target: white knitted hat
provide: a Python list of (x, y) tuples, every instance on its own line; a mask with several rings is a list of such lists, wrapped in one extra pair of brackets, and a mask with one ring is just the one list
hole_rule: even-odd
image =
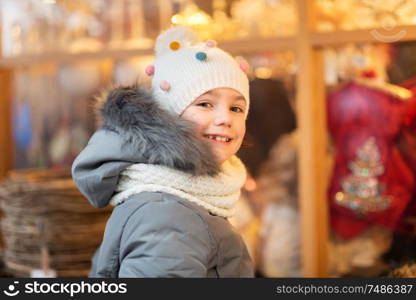
[[(247, 109), (249, 106), (249, 84), (246, 72), (248, 72), (248, 65), (246, 61), (241, 58), (239, 62), (226, 52), (216, 47), (216, 42), (211, 40), (201, 43), (197, 42), (198, 37), (194, 32), (187, 27), (181, 26), (171, 28), (160, 34), (156, 41), (155, 48), (155, 60), (154, 65), (149, 65), (146, 69), (147, 75), (152, 76), (152, 88), (154, 96), (161, 106), (165, 109), (179, 115), (198, 97), (206, 92), (216, 88), (231, 88), (237, 91), (243, 95), (247, 102)], [(248, 109), (245, 110), (247, 115)]]

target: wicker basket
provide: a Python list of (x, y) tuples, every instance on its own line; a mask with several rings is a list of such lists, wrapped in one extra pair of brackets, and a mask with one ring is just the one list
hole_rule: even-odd
[(83, 277), (88, 275), (92, 256), (102, 240), (105, 224), (111, 212), (111, 207), (99, 210), (92, 207), (77, 189), (70, 176), (69, 170), (29, 170), (10, 172), (8, 179), (0, 184), (0, 200), (3, 213), (1, 224), (4, 247), (3, 253), (6, 270), (14, 276), (21, 277), (28, 277), (33, 269), (40, 269), (45, 266), (45, 248), (47, 251), (50, 267), (56, 271), (59, 277)]

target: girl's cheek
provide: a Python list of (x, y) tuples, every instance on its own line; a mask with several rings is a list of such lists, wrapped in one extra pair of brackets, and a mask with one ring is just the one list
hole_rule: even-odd
[(192, 113), (188, 113), (186, 117), (187, 119), (196, 125), (199, 130), (201, 128), (203, 123), (202, 120), (201, 115), (196, 112)]
[(200, 121), (202, 120), (195, 119), (194, 123), (196, 127), (196, 129), (200, 134), (204, 134), (205, 130), (206, 130), (206, 126)]
[(246, 133), (246, 124), (245, 120), (240, 123), (240, 127), (241, 131), (240, 130), (241, 134), (241, 138), (245, 138), (244, 137)]
[(196, 116), (195, 114), (195, 122), (201, 130), (204, 129), (207, 125), (207, 119), (205, 115), (201, 114), (197, 114)]

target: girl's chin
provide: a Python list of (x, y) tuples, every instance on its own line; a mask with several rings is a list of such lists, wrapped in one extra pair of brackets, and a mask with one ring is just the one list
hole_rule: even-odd
[(215, 155), (216, 159), (218, 163), (219, 164), (221, 165), (222, 164), (228, 160), (232, 155), (216, 154)]
[(232, 144), (230, 145), (224, 143), (211, 140), (205, 138), (202, 140), (206, 141), (208, 140), (215, 157), (218, 164), (222, 164), (225, 162), (234, 155), (234, 153), (230, 154), (229, 152), (232, 152), (232, 149), (230, 147), (234, 148)]

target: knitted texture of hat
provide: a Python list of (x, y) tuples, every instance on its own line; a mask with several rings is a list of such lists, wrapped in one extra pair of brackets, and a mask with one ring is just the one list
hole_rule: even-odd
[(218, 88), (230, 88), (235, 90), (243, 96), (247, 102), (247, 107), (249, 107), (249, 83), (246, 73), (248, 64), (244, 61), (239, 62), (226, 52), (216, 47), (215, 41), (197, 42), (198, 38), (196, 34), (187, 27), (179, 26), (167, 30), (160, 34), (155, 43), (155, 60), (154, 65), (149, 66), (145, 71), (149, 76), (153, 76), (152, 81), (152, 88), (154, 96), (164, 110), (165, 109), (179, 115), (199, 96), (211, 90)]

